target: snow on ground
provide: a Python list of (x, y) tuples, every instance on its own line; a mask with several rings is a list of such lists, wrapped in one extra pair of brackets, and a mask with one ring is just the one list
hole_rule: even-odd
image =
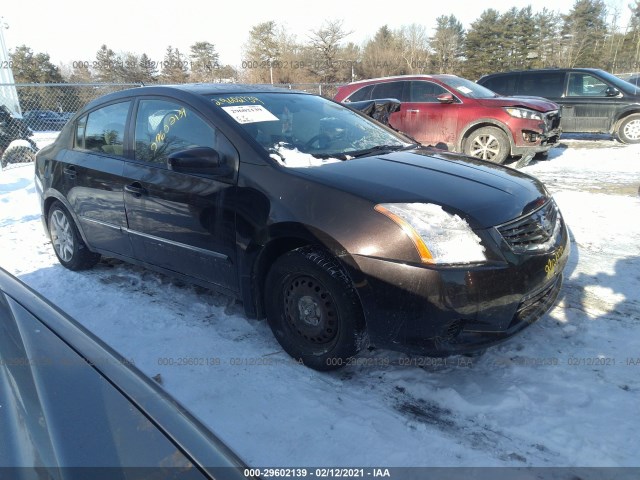
[(622, 146), (611, 141), (576, 137), (550, 152), (549, 161), (539, 161), (523, 169), (547, 182), (571, 229), (572, 250), (560, 301), (552, 311), (520, 335), (478, 358), (456, 357), (443, 360), (412, 358), (386, 351), (364, 352), (358, 364), (333, 373), (320, 373), (292, 363), (278, 345), (265, 322), (245, 319), (240, 305), (233, 300), (140, 268), (107, 259), (88, 272), (72, 273), (59, 265), (43, 232), (33, 181), (33, 165), (15, 167), (0, 173), (0, 265), (52, 300), (151, 376), (161, 373), (164, 388), (194, 413), (252, 466), (640, 466), (640, 229), (640, 197), (640, 146)]

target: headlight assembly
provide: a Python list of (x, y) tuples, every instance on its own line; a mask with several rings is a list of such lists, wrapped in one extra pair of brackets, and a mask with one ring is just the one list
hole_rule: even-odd
[(439, 205), (424, 203), (388, 203), (375, 205), (375, 210), (385, 215), (397, 224), (413, 242), (423, 263), (438, 264), (461, 264), (481, 262), (486, 261), (485, 250), (480, 238), (475, 234), (466, 221), (458, 216), (447, 213)]
[(508, 107), (504, 109), (507, 113), (513, 117), (525, 119), (530, 119), (543, 121), (543, 117), (541, 113), (536, 111), (523, 108)]

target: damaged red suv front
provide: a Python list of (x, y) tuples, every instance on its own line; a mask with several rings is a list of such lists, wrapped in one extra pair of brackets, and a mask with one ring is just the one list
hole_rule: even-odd
[(346, 103), (373, 99), (394, 98), (401, 101), (401, 109), (388, 119), (391, 126), (411, 136), (423, 144), (432, 145), (497, 163), (503, 163), (511, 156), (522, 156), (525, 160), (537, 153), (546, 152), (558, 143), (560, 132), (560, 110), (558, 105), (540, 97), (503, 97), (488, 89), (468, 80), (452, 75), (414, 75), (382, 78), (351, 83), (340, 88), (335, 99)]

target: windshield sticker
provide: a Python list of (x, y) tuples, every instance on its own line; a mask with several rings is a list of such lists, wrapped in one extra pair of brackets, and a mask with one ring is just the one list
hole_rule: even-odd
[(457, 86), (457, 90), (465, 94), (469, 94), (472, 93), (472, 90), (467, 87), (463, 86), (459, 86), (458, 88)]
[(280, 121), (277, 117), (267, 110), (261, 105), (248, 105), (244, 106), (234, 106), (220, 107), (224, 110), (239, 123), (242, 124), (262, 122), (273, 121)]
[(249, 103), (254, 104), (258, 103), (265, 104), (262, 100), (257, 97), (253, 96), (234, 96), (228, 97), (223, 98), (213, 99), (216, 105), (220, 106), (225, 104), (229, 105), (241, 103)]

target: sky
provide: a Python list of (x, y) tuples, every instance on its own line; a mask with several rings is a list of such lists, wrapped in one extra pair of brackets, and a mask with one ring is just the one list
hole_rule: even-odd
[[(188, 53), (190, 45), (198, 41), (209, 41), (216, 46), (222, 64), (241, 65), (242, 46), (246, 43), (251, 27), (261, 22), (275, 20), (302, 41), (307, 39), (310, 31), (317, 29), (327, 20), (343, 20), (345, 30), (353, 32), (346, 40), (360, 44), (373, 36), (378, 28), (386, 23), (391, 29), (414, 23), (422, 24), (432, 31), (435, 26), (435, 19), (441, 15), (455, 15), (466, 28), (489, 7), (503, 12), (512, 7), (522, 8), (531, 5), (536, 12), (544, 7), (563, 13), (569, 12), (575, 0), (495, 0), (488, 2), (465, 0), (451, 0), (447, 2), (426, 2), (422, 0), (405, 0), (400, 8), (386, 8), (384, 13), (371, 0), (323, 0), (309, 4), (295, 0), (281, 0), (245, 3), (225, 2), (193, 2), (112, 0), (108, 2), (92, 2), (73, 0), (58, 0), (54, 2), (29, 2), (14, 0), (3, 0), (0, 15), (8, 28), (3, 31), (8, 50), (24, 43), (35, 51), (48, 53), (55, 64), (82, 61), (93, 61), (102, 43), (117, 52), (147, 53), (153, 61), (161, 61), (168, 45), (179, 48), (181, 52)], [(628, 17), (625, 0), (606, 0), (607, 5), (618, 10)]]

